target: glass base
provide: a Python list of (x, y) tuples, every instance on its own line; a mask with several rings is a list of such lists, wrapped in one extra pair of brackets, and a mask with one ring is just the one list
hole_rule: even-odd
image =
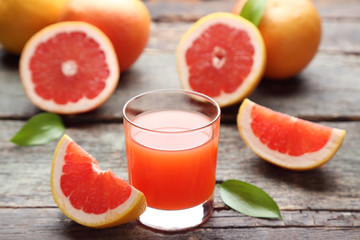
[(180, 231), (195, 227), (205, 222), (212, 215), (213, 211), (213, 196), (210, 199), (201, 204), (191, 208), (180, 210), (161, 210), (147, 207), (145, 212), (139, 217), (138, 221), (142, 224), (153, 229), (164, 231)]

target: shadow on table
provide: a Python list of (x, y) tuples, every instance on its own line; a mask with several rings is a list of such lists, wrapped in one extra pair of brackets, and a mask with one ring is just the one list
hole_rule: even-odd
[(70, 221), (64, 224), (63, 225), (63, 232), (67, 239), (124, 239), (128, 239), (134, 232), (137, 227), (135, 226), (137, 225), (136, 221), (126, 224), (115, 227), (110, 228), (98, 229), (91, 228), (83, 226), (73, 221), (68, 220)]
[(324, 192), (329, 191), (336, 188), (336, 184), (335, 177), (330, 172), (326, 171), (326, 166), (323, 166), (316, 169), (305, 171), (296, 171), (284, 169), (264, 161), (265, 160), (258, 159), (258, 162), (255, 167), (257, 172), (266, 177), (272, 179), (277, 182), (283, 182), (290, 186), (300, 187), (308, 191)]
[(20, 56), (18, 55), (13, 54), (8, 52), (0, 47), (0, 65), (1, 65), (8, 69), (12, 69), (17, 70), (18, 68), (18, 67)]
[[(283, 105), (283, 101), (287, 101), (292, 98), (296, 98), (296, 97), (301, 95), (306, 96), (306, 92), (308, 92), (309, 88), (306, 77), (300, 74), (294, 77), (284, 80), (279, 81), (267, 79), (263, 79), (253, 92), (247, 97), (256, 103), (270, 108), (274, 107), (278, 105)], [(220, 109), (222, 113), (221, 120), (224, 123), (229, 123), (236, 124), (236, 115), (242, 102)]]
[(164, 235), (169, 236), (179, 234), (192, 234), (191, 230), (182, 232), (165, 233), (151, 230), (143, 226), (136, 221), (110, 228), (98, 229), (91, 228), (85, 227), (73, 221), (67, 220), (67, 222), (63, 224), (63, 235), (68, 239), (99, 239), (103, 240), (110, 239), (156, 239), (164, 237)]
[(291, 96), (300, 92), (306, 90), (306, 80), (304, 76), (300, 74), (291, 78), (280, 80), (262, 79), (262, 80), (254, 92), (254, 95), (269, 96), (274, 96), (278, 97), (281, 96)]

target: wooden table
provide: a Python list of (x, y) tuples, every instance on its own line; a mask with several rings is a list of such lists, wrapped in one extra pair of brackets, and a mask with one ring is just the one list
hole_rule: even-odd
[[(319, 52), (309, 66), (300, 74), (289, 81), (275, 82), (264, 80), (249, 98), (258, 103), (288, 114), (346, 130), (347, 134), (342, 147), (330, 162), (318, 169), (306, 172), (293, 172), (271, 165), (260, 159), (247, 148), (238, 133), (235, 120), (239, 105), (223, 109), (218, 157), (217, 183), (230, 179), (243, 180), (262, 188), (278, 203), (284, 220), (259, 219), (245, 216), (226, 207), (221, 201), (217, 189), (215, 196), (215, 212), (208, 222), (190, 231), (172, 234), (155, 232), (142, 227), (135, 221), (115, 228), (98, 230), (82, 227), (64, 216), (53, 202), (49, 182), (52, 157), (57, 141), (42, 146), (24, 147), (15, 146), (8, 141), (20, 128), (27, 119), (40, 111), (30, 103), (23, 91), (18, 72), (18, 57), (11, 55), (0, 49), (0, 235), (1, 239), (210, 239), (360, 239), (360, 0), (314, 0), (323, 20), (323, 37)], [(175, 49), (181, 37), (194, 21), (207, 14), (218, 11), (230, 11), (237, 0), (205, 0), (181, 1), (147, 0), (146, 4), (152, 16), (152, 32), (147, 48), (132, 68), (123, 74), (115, 93), (105, 105), (90, 113), (73, 116), (63, 116), (69, 135), (98, 159), (103, 169), (111, 168), (115, 173), (127, 180), (127, 171), (121, 110), (125, 102), (134, 95), (148, 90), (166, 88), (179, 88), (175, 59)]]

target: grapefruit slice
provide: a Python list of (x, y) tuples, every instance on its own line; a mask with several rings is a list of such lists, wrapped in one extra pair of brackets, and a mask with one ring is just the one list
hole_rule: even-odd
[(198, 20), (185, 34), (179, 43), (177, 50), (177, 68), (182, 88), (195, 91), (200, 92), (211, 97), (222, 107), (228, 106), (239, 102), (251, 93), (256, 87), (262, 78), (264, 71), (266, 57), (264, 43), (259, 31), (251, 22), (239, 16), (229, 13), (212, 13)]
[(239, 109), (237, 120), (238, 129), (243, 140), (252, 151), (260, 157), (269, 162), (284, 168), (294, 170), (308, 170), (316, 168), (324, 164), (330, 160), (340, 147), (345, 136), (345, 131), (340, 129), (333, 128), (301, 119), (277, 112), (257, 104), (245, 98)]
[(26, 93), (31, 102), (39, 108), (45, 111), (62, 114), (73, 114), (86, 112), (94, 109), (102, 105), (111, 95), (115, 89), (119, 80), (119, 68), (115, 51), (110, 41), (99, 29), (85, 22), (60, 22), (44, 28), (34, 35), (26, 44), (21, 54), (19, 71), (23, 86)]
[(124, 180), (114, 174), (111, 170), (105, 171), (101, 170), (96, 159), (84, 150), (68, 136), (65, 134), (58, 143), (54, 154), (51, 171), (51, 188), (53, 197), (59, 208), (66, 216), (82, 225), (95, 228), (102, 228), (115, 226), (132, 221), (137, 218), (145, 211), (146, 205), (144, 194), (130, 185)]

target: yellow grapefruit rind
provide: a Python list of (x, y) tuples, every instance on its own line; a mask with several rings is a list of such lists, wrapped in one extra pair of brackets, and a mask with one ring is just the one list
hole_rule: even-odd
[(187, 50), (198, 37), (210, 26), (217, 23), (222, 23), (238, 29), (244, 30), (249, 34), (252, 43), (255, 47), (254, 64), (250, 74), (245, 79), (241, 86), (234, 92), (229, 94), (229, 93), (222, 92), (220, 96), (212, 97), (219, 105), (221, 107), (226, 107), (238, 103), (253, 92), (259, 83), (265, 71), (266, 53), (265, 45), (262, 37), (257, 27), (244, 18), (231, 13), (221, 12), (210, 14), (200, 19), (193, 25), (188, 30), (184, 35), (178, 45), (176, 53), (177, 59), (177, 68), (181, 86), (184, 89), (193, 90), (189, 83), (189, 72), (185, 56)]
[[(45, 111), (61, 114), (75, 114), (87, 112), (95, 109), (105, 103), (115, 90), (118, 82), (119, 81), (120, 71), (116, 54), (112, 43), (104, 33), (93, 25), (84, 22), (76, 21), (69, 21), (67, 22), (61, 22), (50, 25), (44, 28), (32, 36), (28, 42), (25, 45), (21, 55), (19, 67), (20, 77), (26, 94), (32, 103), (39, 108)], [(74, 103), (72, 101), (62, 105), (56, 103), (52, 100), (46, 100), (40, 97), (35, 91), (35, 87), (32, 81), (31, 71), (29, 68), (30, 61), (37, 47), (40, 43), (48, 40), (52, 37), (59, 33), (66, 32), (71, 32), (73, 31), (80, 31), (86, 33), (89, 37), (94, 39), (99, 44), (105, 55), (106, 62), (109, 69), (110, 75), (106, 81), (106, 85), (102, 92), (94, 99), (89, 99), (85, 97)]]
[(67, 146), (73, 141), (66, 133), (59, 142), (54, 153), (51, 171), (51, 188), (53, 197), (60, 210), (69, 218), (82, 225), (94, 228), (103, 228), (112, 227), (132, 221), (138, 218), (146, 209), (146, 200), (144, 194), (131, 186), (132, 190), (128, 199), (116, 208), (108, 211), (102, 214), (88, 214), (81, 210), (75, 209), (71, 204), (68, 198), (63, 193), (60, 187), (60, 180), (64, 163), (64, 158)]
[(53, 1), (45, 0), (13, 0), (9, 1), (5, 0), (0, 0), (0, 44), (5, 49), (17, 55), (19, 55), (27, 41), (33, 34), (45, 27), (57, 21), (65, 5), (67, 4), (68, 0), (51, 0)]
[[(240, 135), (248, 147), (257, 155), (261, 158), (280, 167), (292, 170), (303, 171), (317, 168), (329, 161), (339, 149), (342, 143), (346, 133), (345, 130), (334, 128), (333, 129), (330, 139), (323, 148), (316, 152), (310, 153), (306, 153), (300, 156), (291, 156), (287, 154), (283, 154), (277, 151), (272, 150), (262, 143), (253, 133), (251, 126), (251, 110), (255, 103), (245, 98), (239, 109), (237, 117), (237, 124)], [(298, 118), (293, 117), (295, 121)]]

